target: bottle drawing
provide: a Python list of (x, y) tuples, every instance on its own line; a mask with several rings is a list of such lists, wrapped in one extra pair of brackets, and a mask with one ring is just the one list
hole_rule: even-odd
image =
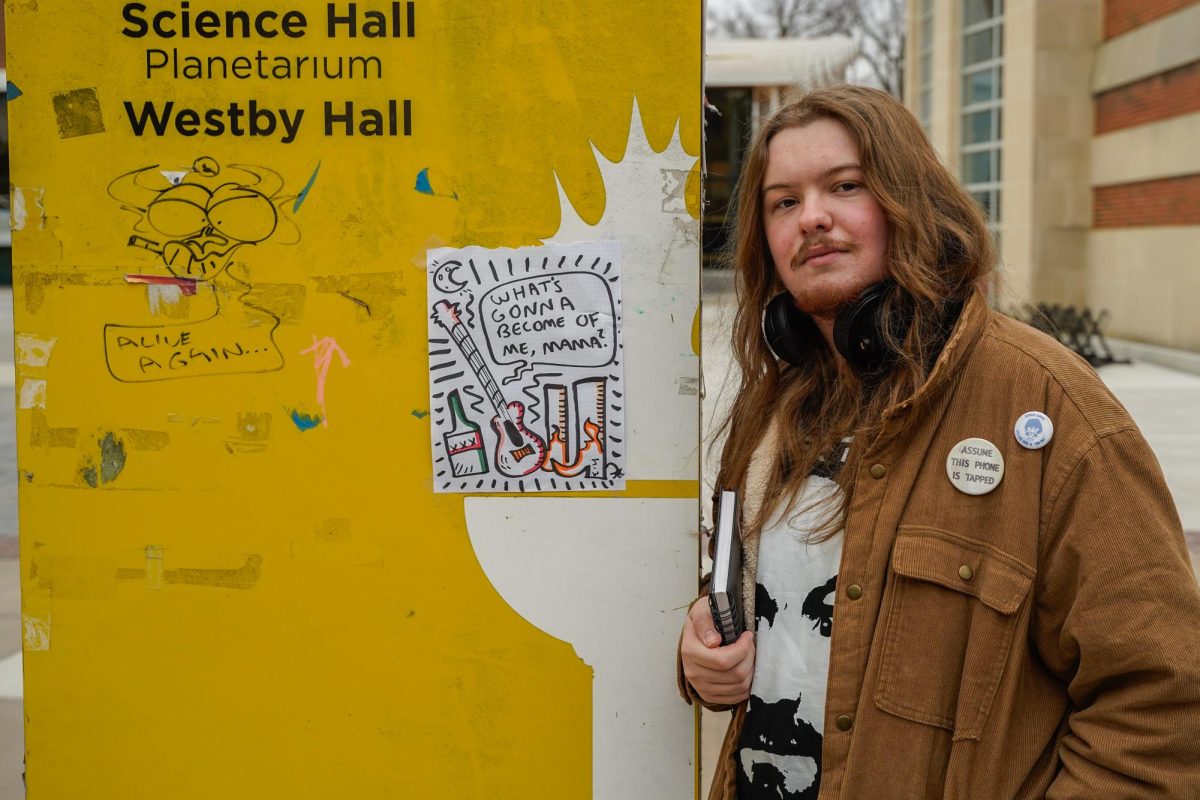
[(480, 426), (466, 416), (458, 390), (449, 393), (449, 405), (451, 412), (451, 429), (443, 437), (445, 447), (450, 463), (452, 474), (456, 477), (482, 474), (488, 472), (488, 463)]

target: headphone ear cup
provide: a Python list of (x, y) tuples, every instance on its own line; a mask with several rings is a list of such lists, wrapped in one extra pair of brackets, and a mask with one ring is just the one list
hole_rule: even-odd
[(889, 287), (887, 281), (869, 287), (852, 303), (840, 311), (835, 318), (833, 333), (834, 346), (856, 373), (867, 375), (880, 371), (886, 366), (892, 354), (888, 351), (882, 330), (882, 309)]
[(764, 312), (763, 323), (764, 339), (776, 358), (794, 367), (799, 366), (804, 360), (804, 343), (812, 325), (811, 320), (797, 308), (791, 295), (785, 291), (772, 298)]

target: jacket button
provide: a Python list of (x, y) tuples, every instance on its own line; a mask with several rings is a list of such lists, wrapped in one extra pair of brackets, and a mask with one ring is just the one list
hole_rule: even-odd
[(849, 599), (854, 600), (860, 599), (862, 595), (862, 589), (860, 585), (856, 584), (853, 584), (847, 587), (846, 593)]
[(974, 571), (969, 565), (961, 565), (958, 571), (961, 578), (965, 581), (969, 581), (973, 579), (974, 575)]
[(853, 718), (849, 715), (841, 715), (836, 718), (835, 724), (838, 730), (845, 732), (850, 730), (853, 726)]
[(887, 473), (887, 468), (885, 465), (876, 463), (870, 467), (870, 475), (876, 479), (882, 479)]

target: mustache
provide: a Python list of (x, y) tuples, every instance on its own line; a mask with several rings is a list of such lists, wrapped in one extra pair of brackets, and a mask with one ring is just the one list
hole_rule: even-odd
[(820, 248), (836, 250), (851, 253), (857, 250), (857, 245), (852, 242), (838, 239), (823, 234), (805, 241), (803, 246), (792, 259), (792, 267), (799, 267), (808, 259), (814, 250)]

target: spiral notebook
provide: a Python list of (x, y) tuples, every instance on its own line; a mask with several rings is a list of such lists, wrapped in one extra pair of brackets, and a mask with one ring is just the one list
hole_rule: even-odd
[(719, 516), (715, 534), (713, 571), (709, 591), (709, 603), (715, 626), (721, 637), (722, 645), (732, 644), (745, 629), (742, 608), (742, 552), (738, 521), (740, 512), (737, 493), (732, 491), (723, 491), (719, 503)]

